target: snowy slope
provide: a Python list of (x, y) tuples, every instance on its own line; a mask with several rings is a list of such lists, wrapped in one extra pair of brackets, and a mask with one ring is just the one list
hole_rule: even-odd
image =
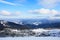
[(60, 40), (60, 38), (58, 37), (6, 37), (4, 38), (0, 38), (0, 40)]

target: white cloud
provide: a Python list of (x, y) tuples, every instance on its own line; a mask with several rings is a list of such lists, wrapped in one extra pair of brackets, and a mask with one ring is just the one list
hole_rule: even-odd
[(13, 12), (13, 13), (5, 10), (1, 10), (0, 13), (1, 16), (19, 16), (23, 13), (21, 11), (17, 11)]
[(60, 0), (38, 0), (38, 4), (41, 5), (46, 8), (53, 8), (57, 6), (60, 2)]
[(39, 14), (43, 16), (54, 16), (60, 13), (59, 12), (59, 11), (52, 9), (53, 10), (48, 9), (40, 8), (42, 9), (31, 10), (27, 11), (30, 13), (34, 13)]
[(11, 5), (16, 6), (16, 4), (9, 2), (2, 0), (0, 0), (1, 3), (3, 3)]
[(19, 11), (17, 11), (13, 12), (13, 13), (5, 10), (1, 10), (0, 13), (0, 18), (4, 18), (2, 19), (7, 18), (22, 18), (24, 17), (20, 14), (23, 14)]
[(6, 16), (7, 14), (7, 16), (12, 14), (11, 13), (5, 10), (4, 10), (0, 11), (1, 16), (2, 15), (5, 15)]
[(16, 10), (15, 15), (21, 15), (22, 13), (23, 12), (17, 11)]
[(45, 9), (43, 8), (39, 10), (39, 13), (45, 14), (49, 14), (50, 12), (50, 10), (49, 9)]

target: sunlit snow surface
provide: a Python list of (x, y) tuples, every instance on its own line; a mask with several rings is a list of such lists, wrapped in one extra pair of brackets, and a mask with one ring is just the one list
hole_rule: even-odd
[(5, 38), (0, 38), (0, 40), (60, 40), (60, 38), (58, 37), (3, 37)]

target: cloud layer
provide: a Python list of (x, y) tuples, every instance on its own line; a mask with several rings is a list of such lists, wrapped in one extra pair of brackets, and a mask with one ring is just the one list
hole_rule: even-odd
[(59, 5), (60, 1), (60, 0), (38, 0), (38, 4), (43, 6), (45, 8), (53, 8)]
[(13, 13), (6, 10), (1, 10), (0, 13), (0, 15), (5, 16), (19, 16), (23, 13), (22, 12), (18, 11), (13, 12)]
[(11, 13), (5, 10), (1, 10), (0, 13), (1, 15), (5, 15), (6, 16), (11, 15)]
[(14, 3), (9, 2), (2, 0), (0, 0), (0, 2), (6, 4), (16, 6), (16, 4)]
[(53, 10), (42, 8), (41, 9), (31, 10), (27, 11), (34, 14), (36, 14), (34, 13), (39, 14), (43, 16), (54, 16), (60, 13), (56, 10), (52, 9)]
[[(18, 9), (15, 11), (16, 10), (11, 7), (11, 9), (9, 9), (9, 10), (12, 10), (13, 9), (15, 12), (12, 13), (12, 12), (10, 12), (8, 10), (6, 11), (5, 5), (4, 8), (0, 11), (0, 15), (9, 16), (9, 15), (11, 16), (12, 15), (13, 16), (33, 17), (34, 18), (34, 17), (37, 17), (37, 16), (40, 17), (41, 16), (45, 17), (46, 16), (48, 17), (48, 16), (51, 17), (56, 15), (59, 15), (60, 18), (60, 12), (59, 11), (57, 11), (59, 7), (56, 7), (56, 6), (59, 6), (60, 4), (59, 3), (60, 3), (60, 0), (38, 0), (38, 3), (39, 5), (35, 5), (37, 1), (35, 0), (32, 2), (32, 0), (31, 1), (30, 4), (28, 3), (29, 1), (28, 0), (13, 0), (9, 2), (9, 1), (6, 0), (0, 0), (0, 3), (4, 3), (3, 5), (8, 4), (8, 7), (13, 6), (16, 7), (16, 9)], [(21, 4), (24, 4), (24, 6), (20, 8)], [(33, 3), (35, 6), (32, 6)], [(29, 10), (29, 9), (33, 9), (33, 10)], [(56, 8), (57, 10), (53, 9)], [(38, 9), (35, 9), (35, 8), (38, 8)], [(20, 12), (20, 9), (22, 12)], [(29, 10), (27, 13), (27, 10)], [(34, 1), (36, 1), (35, 3)], [(18, 6), (17, 8), (16, 6)], [(38, 7), (40, 7), (39, 9)], [(17, 5), (20, 5), (20, 6)], [(32, 2), (32, 4), (31, 3)], [(28, 6), (28, 5), (30, 5)], [(41, 5), (39, 6), (39, 5)], [(35, 7), (35, 6), (37, 6)], [(5, 10), (4, 9), (5, 8)], [(50, 8), (52, 8), (50, 9)], [(17, 11), (17, 10), (19, 10)], [(28, 12), (30, 12), (28, 13)], [(24, 3), (25, 3), (25, 4)], [(7, 7), (7, 6), (6, 6)], [(34, 8), (33, 7), (34, 7)], [(30, 14), (29, 13), (30, 13)], [(32, 14), (31, 13), (32, 13)], [(31, 15), (30, 14), (31, 14)], [(36, 14), (36, 15), (35, 15)]]
[(22, 3), (23, 3), (27, 0), (11, 0), (14, 2), (9, 2), (5, 0), (0, 0), (1, 3), (7, 4), (13, 6), (22, 6), (21, 2)]

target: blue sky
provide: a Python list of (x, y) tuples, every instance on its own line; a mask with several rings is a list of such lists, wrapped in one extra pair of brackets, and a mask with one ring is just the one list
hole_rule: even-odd
[(5, 18), (3, 17), (7, 18), (5, 17), (10, 18), (49, 18), (47, 17), (51, 18), (50, 17), (56, 18), (60, 18), (59, 16), (55, 16), (58, 15), (60, 15), (60, 0), (0, 0), (0, 18)]

